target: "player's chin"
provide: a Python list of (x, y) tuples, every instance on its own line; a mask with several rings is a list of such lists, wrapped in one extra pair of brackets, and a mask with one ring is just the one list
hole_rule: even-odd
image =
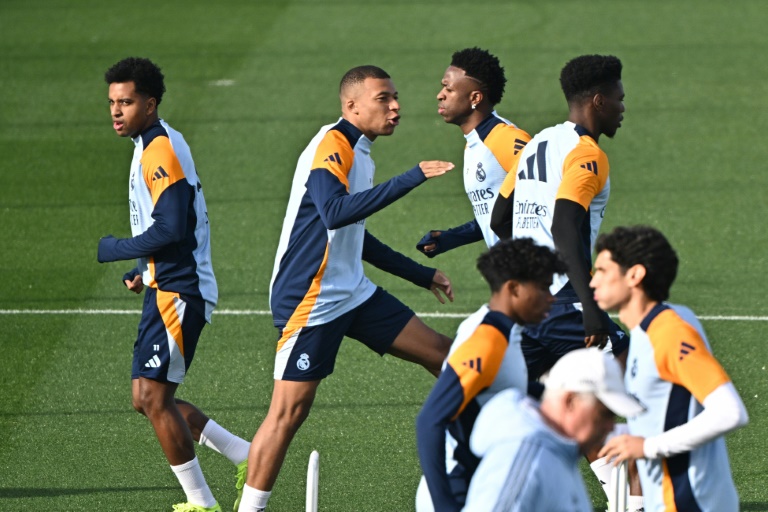
[(379, 135), (384, 136), (392, 135), (394, 133), (395, 129), (397, 126), (397, 124), (392, 124), (388, 123), (385, 127), (384, 126), (379, 134)]

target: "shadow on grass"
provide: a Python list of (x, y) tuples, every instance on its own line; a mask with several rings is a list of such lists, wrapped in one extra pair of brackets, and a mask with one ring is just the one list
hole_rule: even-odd
[(169, 487), (159, 486), (153, 487), (134, 487), (112, 488), (87, 488), (83, 489), (71, 488), (0, 488), (0, 499), (5, 498), (38, 498), (83, 495), (102, 493), (128, 492), (145, 491), (164, 491), (170, 489)]

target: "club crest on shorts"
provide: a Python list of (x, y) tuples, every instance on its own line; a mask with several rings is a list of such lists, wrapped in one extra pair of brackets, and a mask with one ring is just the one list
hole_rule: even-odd
[(298, 369), (304, 371), (308, 369), (309, 369), (310, 365), (309, 357), (307, 353), (302, 353), (299, 357), (296, 364)]

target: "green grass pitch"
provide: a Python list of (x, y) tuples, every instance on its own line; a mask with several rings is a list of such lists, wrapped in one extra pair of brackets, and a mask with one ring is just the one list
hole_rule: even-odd
[[(4, 510), (163, 511), (184, 498), (147, 421), (130, 406), (130, 358), (139, 314), (10, 314), (10, 310), (140, 310), (140, 301), (119, 284), (130, 264), (96, 264), (96, 243), (103, 234), (129, 235), (125, 188), (133, 144), (115, 136), (110, 126), (103, 72), (118, 59), (131, 55), (149, 56), (163, 67), (168, 91), (159, 111), (189, 141), (206, 191), (213, 234), (213, 258), (221, 296), (219, 311), (266, 311), (269, 279), (296, 158), (319, 127), (338, 118), (337, 80), (351, 66), (369, 63), (388, 69), (400, 91), (403, 119), (395, 135), (375, 142), (379, 182), (429, 158), (461, 162), (464, 138), (437, 116), (435, 96), (452, 51), (474, 45), (492, 50), (506, 68), (508, 84), (498, 112), (532, 133), (566, 118), (566, 108), (558, 83), (559, 70), (569, 58), (585, 53), (612, 53), (623, 59), (627, 113), (615, 139), (601, 141), (612, 165), (612, 196), (603, 228), (640, 222), (657, 226), (669, 236), (681, 256), (681, 271), (671, 300), (688, 304), (702, 316), (715, 351), (734, 380), (751, 415), (750, 425), (728, 437), (732, 468), (744, 511), (768, 510), (768, 401), (765, 277), (768, 273), (765, 220), (768, 215), (765, 133), (768, 129), (768, 11), (762, 1), (500, 1), (419, 0), (380, 2), (339, 0), (109, 3), (92, 0), (3, 0), (0, 4), (0, 506)], [(414, 419), (433, 381), (424, 371), (392, 358), (381, 359), (351, 342), (344, 342), (335, 373), (321, 385), (315, 407), (292, 446), (270, 501), (270, 512), (303, 510), (306, 462), (312, 449), (320, 451), (320, 509), (331, 511), (411, 510), (420, 472), (415, 450)], [(246, 439), (252, 436), (269, 405), (275, 334), (269, 315), (230, 315), (219, 313), (203, 335), (196, 360), (178, 396), (196, 403), (220, 423)], [(418, 260), (414, 244), (429, 229), (453, 227), (472, 218), (458, 171), (423, 186), (367, 221), (369, 229), (389, 245)], [(452, 336), (463, 314), (473, 312), (489, 295), (473, 263), (483, 248), (479, 243), (431, 260), (454, 280), (457, 302), (441, 307), (431, 294), (371, 269), (369, 275), (417, 311), (457, 314), (425, 319), (434, 328)], [(215, 453), (200, 448), (198, 455), (214, 494), (226, 510), (234, 499), (234, 467)], [(605, 502), (587, 475), (597, 511)]]

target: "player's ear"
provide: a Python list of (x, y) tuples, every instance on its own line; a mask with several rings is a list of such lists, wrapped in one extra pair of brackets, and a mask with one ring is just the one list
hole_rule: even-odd
[(484, 97), (484, 95), (482, 91), (478, 90), (475, 90), (470, 93), (470, 101), (473, 106), (475, 106), (479, 105), (482, 101)]
[(356, 103), (354, 99), (350, 98), (346, 98), (344, 101), (344, 105), (347, 111), (356, 114), (358, 113), (358, 108)]
[(647, 272), (646, 268), (640, 264), (636, 264), (629, 268), (625, 274), (628, 280), (628, 284), (631, 286), (637, 286), (641, 283), (645, 276)]
[(592, 98), (592, 102), (593, 106), (598, 112), (602, 112), (605, 103), (605, 99), (603, 95), (604, 94), (597, 92)]
[(147, 116), (151, 116), (156, 111), (157, 107), (157, 102), (156, 98), (152, 97), (149, 97), (146, 103), (146, 112)]
[(506, 290), (509, 295), (513, 297), (517, 297), (519, 289), (519, 282), (515, 280), (507, 280), (503, 286)]

